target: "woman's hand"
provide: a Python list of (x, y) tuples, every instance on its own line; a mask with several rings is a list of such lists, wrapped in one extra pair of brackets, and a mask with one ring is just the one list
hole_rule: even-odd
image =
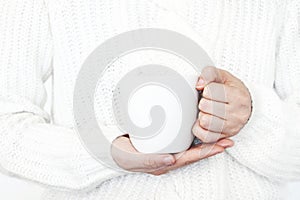
[(251, 109), (252, 105), (251, 101), (251, 97), (247, 88), (243, 83), (243, 82), (228, 72), (214, 67), (205, 67), (202, 72), (196, 87), (198, 90), (202, 91), (202, 98), (199, 103), (199, 114), (198, 119), (194, 125), (193, 130), (194, 135), (202, 141), (206, 143), (216, 142), (220, 139), (233, 136), (237, 134), (247, 122), (251, 114)]
[(198, 161), (200, 160), (223, 152), (225, 148), (233, 146), (233, 142), (231, 140), (227, 139), (220, 140), (219, 142), (211, 144), (205, 144), (192, 147), (188, 150), (184, 152), (172, 155), (170, 154), (146, 154), (140, 153), (135, 149), (131, 143), (129, 137), (122, 136), (117, 138), (113, 141), (111, 150), (112, 156), (116, 163), (122, 168), (129, 171), (136, 172), (142, 172), (151, 174), (155, 175), (159, 175), (167, 173), (167, 172)]

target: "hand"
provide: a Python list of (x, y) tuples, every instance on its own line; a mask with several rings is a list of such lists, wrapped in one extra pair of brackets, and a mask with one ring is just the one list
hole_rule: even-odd
[(184, 152), (173, 155), (169, 154), (147, 154), (139, 153), (132, 145), (129, 138), (124, 136), (122, 136), (117, 138), (113, 141), (111, 150), (112, 156), (116, 163), (122, 168), (129, 171), (136, 172), (141, 172), (148, 173), (154, 175), (159, 175), (164, 174), (171, 170), (173, 170), (192, 163), (200, 160), (223, 152), (225, 148), (233, 146), (233, 142), (228, 139), (221, 140), (217, 143), (213, 144), (206, 144), (195, 146)]
[(202, 72), (196, 87), (197, 89), (202, 91), (202, 98), (199, 103), (199, 114), (198, 119), (194, 125), (193, 130), (194, 135), (202, 141), (206, 143), (216, 142), (220, 139), (233, 136), (237, 134), (247, 122), (251, 114), (251, 97), (247, 88), (243, 83), (243, 82), (228, 72), (214, 67), (205, 67)]

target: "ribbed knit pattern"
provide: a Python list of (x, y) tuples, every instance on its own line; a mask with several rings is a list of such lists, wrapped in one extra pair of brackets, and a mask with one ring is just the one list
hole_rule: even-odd
[[(299, 26), (300, 12), (300, 0), (114, 0), (1, 0), (0, 6), (0, 169), (8, 174), (43, 184), (50, 188), (43, 198), (49, 200), (140, 199), (260, 199), (279, 199), (280, 188), (285, 181), (300, 179), (300, 30)], [(94, 160), (87, 152), (81, 143), (74, 129), (72, 110), (74, 84), (82, 63), (93, 50), (107, 39), (129, 30), (148, 27), (165, 28), (184, 34), (198, 42), (209, 54), (217, 67), (227, 70), (242, 80), (250, 91), (253, 102), (253, 112), (248, 123), (234, 139), (235, 145), (224, 153), (179, 169), (158, 177), (140, 173), (129, 173), (108, 168)], [(185, 62), (173, 56), (151, 51), (143, 51), (123, 58), (110, 66), (99, 82), (95, 105), (98, 109), (97, 116), (112, 131), (108, 134), (118, 135), (123, 133), (117, 131), (110, 104), (112, 95), (111, 91), (122, 75), (143, 63), (154, 63), (172, 66), (184, 76), (194, 73)], [(50, 76), (53, 80), (53, 94), (46, 94), (43, 84)], [(51, 115), (42, 109), (48, 96), (53, 102)]]

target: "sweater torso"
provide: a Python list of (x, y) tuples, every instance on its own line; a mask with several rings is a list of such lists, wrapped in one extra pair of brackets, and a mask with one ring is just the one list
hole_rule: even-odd
[[(280, 2), (264, 0), (229, 1), (191, 0), (184, 3), (163, 1), (123, 1), (119, 0), (87, 1), (70, 0), (58, 1), (48, 1), (50, 22), (53, 39), (53, 78), (54, 82), (53, 99), (53, 119), (55, 123), (72, 127), (72, 106), (73, 90), (77, 74), (83, 62), (92, 50), (107, 39), (123, 32), (140, 28), (156, 27), (161, 28), (170, 26), (180, 29), (180, 25), (167, 19), (166, 16), (173, 15), (188, 25), (206, 44), (201, 44), (211, 57), (217, 67), (228, 70), (242, 80), (262, 84), (268, 87), (273, 87), (276, 43), (280, 26), (280, 17), (278, 13)], [(224, 154), (207, 159), (159, 177), (143, 174), (132, 174), (110, 180), (102, 184), (95, 190), (82, 197), (77, 194), (55, 192), (53, 199), (100, 199), (215, 199), (241, 199), (245, 197), (249, 199), (274, 199), (278, 198), (277, 184), (271, 182), (240, 164), (225, 152)], [(105, 80), (113, 83), (117, 82), (121, 68), (124, 74), (131, 69), (123, 62), (118, 62), (108, 72)], [(108, 107), (110, 100), (109, 93), (101, 96), (99, 105), (101, 112), (107, 123), (111, 122), (111, 111)], [(112, 84), (103, 86), (102, 91), (113, 86)], [(144, 55), (146, 60), (151, 56), (147, 51)]]

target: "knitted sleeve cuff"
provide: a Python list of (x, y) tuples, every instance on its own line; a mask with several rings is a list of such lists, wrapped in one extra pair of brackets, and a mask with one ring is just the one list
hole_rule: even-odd
[[(298, 155), (300, 154), (300, 142), (299, 144), (300, 134), (292, 134), (298, 129), (299, 131), (299, 124), (293, 122), (294, 130), (291, 130), (286, 122), (289, 118), (287, 113), (294, 113), (299, 119), (299, 112), (297, 110), (295, 105), (282, 101), (276, 93), (274, 89), (269, 88), (259, 85), (255, 85), (251, 83), (246, 83), (252, 98), (252, 105), (253, 107), (251, 116), (248, 122), (240, 132), (240, 133), (233, 137), (236, 145), (232, 148), (228, 149), (228, 152), (237, 160), (242, 164), (248, 167), (258, 173), (267, 177), (277, 179), (294, 179), (300, 176), (300, 160)], [(293, 110), (287, 108), (287, 106), (292, 106)], [(292, 133), (288, 133), (287, 130), (292, 131)]]
[(44, 119), (32, 113), (21, 112), (21, 113), (2, 115), (0, 118), (0, 164), (5, 171), (16, 176), (62, 190), (89, 190), (94, 188), (106, 180), (129, 173), (119, 168), (116, 164), (112, 167), (98, 161), (84, 148), (77, 135), (72, 129), (53, 125), (46, 123)]

